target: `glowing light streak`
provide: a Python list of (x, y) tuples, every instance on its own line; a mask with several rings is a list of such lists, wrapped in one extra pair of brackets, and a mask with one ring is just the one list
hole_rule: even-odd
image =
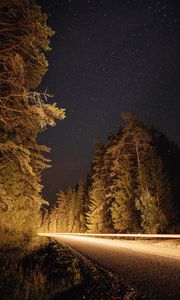
[(46, 236), (66, 236), (77, 236), (94, 237), (107, 237), (111, 238), (116, 237), (122, 238), (124, 237), (145, 238), (158, 238), (163, 239), (161, 238), (170, 239), (180, 239), (180, 234), (110, 234), (106, 233), (102, 234), (92, 233), (68, 233), (64, 232), (66, 233), (40, 233), (37, 235)]

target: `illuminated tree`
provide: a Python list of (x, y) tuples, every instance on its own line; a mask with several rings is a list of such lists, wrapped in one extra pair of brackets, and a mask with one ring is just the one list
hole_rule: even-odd
[(96, 189), (100, 191), (102, 188), (102, 191), (104, 195), (105, 196), (101, 198), (101, 204), (99, 201), (99, 206), (103, 207), (104, 217), (107, 220), (104, 220), (105, 227), (104, 230), (107, 231), (111, 232), (113, 228), (112, 227), (112, 222), (110, 209), (111, 201), (112, 197), (110, 189), (110, 181), (111, 179), (109, 171), (111, 162), (110, 159), (109, 154), (105, 151), (107, 150), (107, 146), (97, 142), (96, 145), (96, 151), (91, 167), (91, 173), (90, 186), (88, 187), (89, 193), (87, 207), (88, 205), (88, 210), (92, 210), (90, 209), (91, 203), (91, 197), (90, 195), (94, 189), (96, 194)]
[(141, 221), (142, 219), (141, 225), (144, 233), (158, 233), (163, 231), (167, 226), (167, 222), (166, 217), (162, 210), (160, 208), (159, 203), (159, 199), (156, 197), (151, 195), (148, 190), (146, 191), (144, 191), (144, 192), (136, 202), (137, 210), (138, 208), (141, 212)]
[(57, 208), (55, 207), (53, 207), (50, 212), (49, 217), (49, 232), (57, 232), (57, 223), (58, 215)]
[(136, 207), (140, 210), (141, 214), (141, 218), (142, 222), (141, 223), (143, 231), (148, 232), (154, 233), (163, 232), (167, 230), (168, 226), (174, 222), (176, 218), (175, 211), (173, 206), (171, 190), (169, 180), (167, 175), (163, 167), (162, 162), (160, 158), (153, 148), (152, 151), (148, 153), (148, 158), (145, 166), (144, 167), (144, 173), (146, 185), (146, 189), (142, 192), (140, 196), (136, 201)]
[[(26, 0), (2, 0), (0, 3), (0, 84), (1, 88), (0, 93), (0, 156), (1, 164), (0, 183), (3, 187), (3, 191), (1, 197), (6, 206), (6, 211), (4, 215), (6, 226), (12, 215), (14, 216), (14, 221), (8, 226), (14, 229), (20, 230), (24, 227), (30, 233), (38, 221), (38, 212), (43, 201), (40, 195), (42, 187), (40, 183), (42, 170), (49, 166), (49, 161), (45, 159), (41, 152), (50, 150), (45, 146), (37, 145), (37, 135), (44, 130), (47, 125), (55, 126), (55, 119), (64, 119), (64, 111), (56, 107), (55, 104), (47, 104), (47, 94), (42, 95), (34, 91), (34, 88), (38, 86), (47, 69), (48, 63), (43, 53), (49, 49), (49, 37), (54, 33), (46, 23), (47, 16), (41, 13), (40, 7), (36, 5), (34, 1)], [(12, 226), (16, 223), (15, 227)]]
[(68, 209), (67, 220), (67, 232), (73, 232), (73, 231), (75, 220), (75, 190), (73, 187), (69, 186), (67, 190), (67, 198), (68, 204), (66, 208), (66, 212)]
[(47, 210), (43, 209), (42, 211), (41, 209), (40, 216), (40, 222), (39, 231), (42, 232), (48, 233), (49, 231), (49, 222), (50, 224), (49, 219), (49, 214)]
[(123, 129), (121, 134), (114, 144), (109, 147), (108, 151), (111, 155), (113, 163), (111, 165), (110, 175), (113, 179), (112, 192), (114, 198), (112, 202), (111, 209), (114, 228), (119, 231), (125, 231), (130, 232), (135, 231), (139, 231), (140, 227), (139, 228), (140, 222), (143, 232), (162, 232), (167, 230), (168, 225), (174, 223), (175, 218), (169, 181), (167, 175), (164, 171), (162, 163), (160, 158), (156, 152), (150, 132), (140, 120), (129, 114), (123, 114), (122, 117), (127, 122)]
[(146, 183), (144, 182), (143, 165), (145, 165), (148, 154), (152, 147), (151, 144), (152, 139), (147, 129), (143, 123), (137, 118), (133, 116), (130, 114), (121, 114), (122, 118), (126, 123), (123, 129), (121, 141), (121, 146), (122, 144), (121, 150), (121, 152), (122, 150), (124, 155), (128, 155), (128, 158), (131, 163), (133, 167), (133, 171), (134, 181), (137, 180), (137, 182), (136, 182), (138, 186), (140, 191), (143, 191), (146, 186)]
[(85, 228), (85, 218), (84, 207), (85, 189), (83, 182), (80, 180), (76, 188), (76, 190), (74, 193), (73, 202), (74, 200), (74, 206), (73, 204), (74, 212), (74, 219), (73, 232), (84, 232)]
[(63, 191), (61, 190), (57, 195), (57, 232), (66, 232), (68, 231), (69, 217), (69, 200), (67, 194)]
[(85, 195), (85, 187), (82, 181), (80, 180), (76, 187), (77, 188), (71, 188), (73, 187), (69, 186), (66, 192), (62, 191), (60, 191), (57, 195), (56, 209), (57, 215), (57, 231), (64, 232), (84, 232), (85, 230), (85, 209), (84, 205)]
[(114, 166), (113, 164), (112, 169), (116, 175), (114, 179), (114, 189), (113, 187), (114, 195), (113, 193), (114, 199), (111, 208), (112, 217), (114, 228), (119, 232), (126, 233), (131, 233), (137, 231), (139, 228), (138, 221), (138, 216), (134, 200), (136, 196), (136, 187), (135, 187), (131, 163), (128, 159), (128, 157), (119, 156), (119, 161), (114, 161)]
[(100, 233), (107, 232), (109, 227), (107, 223), (107, 211), (105, 194), (105, 190), (103, 184), (104, 183), (100, 180), (95, 182), (92, 186), (90, 191), (89, 192), (89, 201), (87, 217), (87, 224), (88, 232), (96, 233)]

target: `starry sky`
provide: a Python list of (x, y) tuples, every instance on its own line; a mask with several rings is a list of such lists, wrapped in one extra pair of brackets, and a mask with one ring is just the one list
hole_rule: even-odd
[(40, 142), (51, 147), (52, 168), (44, 172), (43, 183), (46, 187), (44, 191), (44, 197), (52, 203), (56, 198), (56, 193), (62, 188), (66, 188), (68, 184), (75, 185), (81, 177), (85, 180), (95, 148), (94, 144), (95, 140), (105, 141), (108, 135), (115, 132), (122, 123), (120, 119), (121, 112), (130, 112), (136, 114), (148, 125), (154, 125), (180, 146), (180, 11), (180, 0), (174, 0), (50, 0), (38, 0), (37, 2), (42, 6), (42, 10), (48, 14), (48, 24), (54, 29), (56, 33), (51, 42), (52, 51), (47, 56), (49, 63), (49, 69), (44, 78), (40, 87), (41, 91), (47, 90), (54, 95), (54, 101), (61, 107), (66, 108), (66, 120), (58, 121), (56, 127), (48, 129), (41, 134)]

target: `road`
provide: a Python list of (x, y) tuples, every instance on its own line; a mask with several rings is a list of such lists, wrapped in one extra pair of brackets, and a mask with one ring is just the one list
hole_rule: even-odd
[(158, 247), (150, 242), (118, 240), (114, 240), (88, 237), (81, 237), (61, 235), (54, 235), (58, 240), (70, 246), (78, 251), (85, 256), (95, 261), (106, 269), (114, 272), (118, 274), (122, 282), (137, 289), (144, 298), (144, 299), (169, 300), (176, 300), (180, 299), (180, 249), (167, 249), (163, 247)]

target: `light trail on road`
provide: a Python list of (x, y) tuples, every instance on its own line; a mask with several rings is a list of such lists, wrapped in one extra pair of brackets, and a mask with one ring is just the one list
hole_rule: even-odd
[[(109, 237), (114, 237), (114, 234), (102, 235), (95, 235), (58, 233), (41, 233), (40, 235), (54, 238), (61, 243), (70, 247), (85, 257), (86, 257), (100, 265), (106, 269), (117, 274), (122, 282), (126, 285), (131, 286), (139, 291), (144, 298), (142, 299), (150, 300), (154, 299), (158, 300), (167, 299), (165, 300), (180, 299), (180, 292), (179, 288), (180, 276), (180, 261), (179, 240), (173, 240), (171, 235), (166, 235), (167, 240), (156, 239), (157, 237), (161, 237), (161, 235), (149, 235), (156, 240), (149, 239), (147, 240), (141, 240), (113, 239)], [(133, 234), (133, 237), (140, 236)], [(142, 238), (146, 236), (141, 235)], [(127, 237), (128, 235), (122, 235)]]
[(157, 238), (174, 239), (180, 239), (180, 234), (113, 234), (99, 233), (101, 234), (93, 233), (72, 233), (66, 232), (64, 233), (39, 233), (39, 235), (51, 235), (49, 236), (56, 235), (61, 235), (78, 236), (101, 237), (112, 237), (110, 238), (117, 237), (132, 237), (149, 238)]
[[(168, 257), (175, 258), (180, 260), (180, 245), (179, 241), (180, 235), (166, 234), (167, 235), (157, 234), (149, 234), (151, 235), (145, 234), (94, 234), (72, 233), (39, 233), (40, 236), (52, 237), (53, 238), (68, 241), (70, 240), (76, 242), (76, 244), (80, 243), (87, 243), (94, 246), (99, 245), (105, 248), (109, 246), (115, 248), (125, 248), (130, 249), (133, 251), (137, 251), (156, 255), (164, 257)], [(124, 239), (124, 237), (137, 237), (144, 238), (144, 240), (140, 239), (141, 240)], [(179, 246), (174, 247), (171, 241), (176, 240)], [(161, 241), (166, 241), (165, 244)]]

